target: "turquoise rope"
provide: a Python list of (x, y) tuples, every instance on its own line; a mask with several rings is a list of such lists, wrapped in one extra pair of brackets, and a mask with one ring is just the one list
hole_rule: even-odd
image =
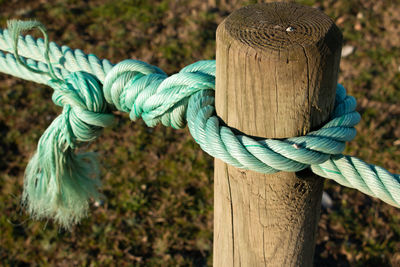
[[(235, 167), (267, 174), (282, 171), (296, 172), (310, 167), (314, 173), (382, 200), (391, 205), (400, 207), (400, 177), (381, 168), (364, 162), (358, 158), (342, 155), (346, 142), (352, 140), (356, 134), (355, 126), (360, 120), (360, 116), (355, 110), (357, 100), (346, 94), (346, 90), (338, 83), (334, 110), (329, 121), (320, 129), (303, 136), (279, 140), (271, 139), (255, 140), (245, 135), (235, 135), (230, 127), (223, 124), (216, 115), (214, 103), (215, 75), (215, 60), (199, 61), (184, 68), (178, 73), (168, 77), (161, 69), (137, 60), (126, 60), (114, 65), (93, 55), (86, 55), (81, 51), (47, 42), (47, 34), (43, 26), (36, 22), (12, 22), (8, 30), (0, 30), (0, 47), (5, 53), (0, 52), (0, 71), (25, 79), (49, 85), (54, 89), (53, 100), (56, 104), (63, 107), (63, 111), (48, 128), (40, 139), (36, 153), (29, 162), (25, 175), (23, 202), (34, 218), (53, 218), (67, 229), (87, 214), (89, 198), (99, 198), (98, 188), (100, 184), (98, 163), (95, 153), (77, 153), (75, 149), (83, 143), (97, 138), (103, 128), (113, 124), (112, 109), (127, 112), (132, 120), (143, 119), (148, 126), (152, 127), (159, 123), (178, 129), (188, 125), (191, 135), (205, 152)], [(21, 31), (38, 28), (45, 34), (45, 40), (19, 36)]]

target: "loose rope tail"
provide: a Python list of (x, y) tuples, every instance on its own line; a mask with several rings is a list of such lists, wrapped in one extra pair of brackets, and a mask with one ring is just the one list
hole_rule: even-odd
[[(81, 51), (59, 46), (48, 42), (47, 34), (42, 24), (35, 22), (11, 22), (9, 31), (0, 31), (0, 49), (15, 55), (0, 53), (0, 71), (22, 78), (46, 84), (54, 88), (53, 101), (64, 108), (62, 114), (55, 119), (40, 139), (37, 150), (26, 169), (23, 201), (34, 218), (55, 218), (63, 227), (68, 228), (87, 214), (89, 198), (98, 198), (99, 174), (97, 159), (94, 153), (76, 153), (75, 149), (83, 142), (90, 141), (98, 137), (102, 128), (112, 125), (113, 121), (112, 109), (128, 112), (132, 120), (142, 118), (149, 127), (159, 123), (179, 129), (187, 123), (191, 134), (204, 151), (211, 155), (239, 168), (265, 173), (274, 173), (280, 171), (299, 171), (310, 167), (314, 173), (383, 200), (393, 206), (400, 207), (400, 180), (399, 175), (391, 173), (380, 167), (366, 163), (359, 159), (341, 154), (345, 147), (345, 142), (352, 140), (356, 134), (355, 126), (360, 120), (360, 115), (355, 111), (356, 101), (352, 96), (348, 96), (344, 87), (338, 83), (334, 110), (329, 122), (319, 129), (304, 136), (279, 140), (271, 139), (255, 140), (245, 135), (237, 135), (216, 116), (214, 103), (215, 71), (215, 60), (200, 61), (187, 66), (178, 73), (169, 77), (159, 68), (137, 60), (125, 60), (114, 66), (108, 60), (101, 60), (93, 55), (86, 55)], [(35, 28), (40, 29), (46, 38), (35, 40), (29, 36), (23, 37), (18, 34), (23, 30), (29, 30)]]

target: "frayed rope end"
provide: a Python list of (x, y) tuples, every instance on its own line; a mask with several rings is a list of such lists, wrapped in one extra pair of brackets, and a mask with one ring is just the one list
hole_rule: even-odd
[(70, 230), (72, 225), (76, 224), (87, 215), (90, 197), (99, 201), (100, 195), (97, 190), (100, 186), (98, 161), (95, 153), (84, 153), (76, 154), (69, 145), (61, 128), (63, 124), (63, 117), (61, 114), (49, 127), (40, 139), (37, 151), (31, 159), (27, 167), (25, 174), (24, 190), (22, 203), (34, 219), (39, 219), (52, 218), (63, 228)]

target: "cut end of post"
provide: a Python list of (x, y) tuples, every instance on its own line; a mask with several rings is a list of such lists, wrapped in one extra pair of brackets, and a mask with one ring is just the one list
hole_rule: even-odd
[(305, 46), (319, 44), (326, 46), (334, 52), (342, 43), (342, 36), (340, 31), (332, 19), (317, 9), (293, 3), (275, 2), (277, 3), (266, 3), (247, 6), (240, 9), (232, 13), (225, 21), (226, 30), (233, 38), (245, 43), (245, 44), (255, 48), (278, 50), (300, 45)]

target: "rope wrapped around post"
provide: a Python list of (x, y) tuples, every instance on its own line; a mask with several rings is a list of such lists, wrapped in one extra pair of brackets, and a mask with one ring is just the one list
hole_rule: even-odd
[[(178, 129), (188, 125), (191, 135), (205, 152), (236, 167), (263, 173), (274, 173), (280, 171), (294, 172), (309, 168), (316, 174), (380, 199), (393, 206), (400, 207), (400, 176), (354, 157), (342, 155), (346, 142), (352, 140), (356, 134), (355, 126), (360, 120), (360, 116), (355, 110), (357, 101), (351, 96), (347, 96), (345, 88), (338, 83), (334, 110), (329, 120), (323, 127), (304, 136), (281, 139), (254, 139), (248, 136), (235, 134), (233, 130), (219, 119), (215, 111), (214, 100), (215, 78), (215, 60), (200, 61), (185, 67), (180, 72), (169, 77), (159, 68), (137, 60), (125, 60), (115, 65), (106, 60), (99, 60), (95, 55), (85, 55), (82, 51), (58, 46), (54, 43), (49, 43), (44, 26), (37, 22), (9, 21), (9, 30), (0, 30), (0, 47), (5, 53), (0, 52), (0, 71), (22, 78), (51, 86), (54, 90), (53, 103), (63, 107), (63, 112), (57, 117), (40, 138), (37, 150), (28, 165), (25, 175), (23, 202), (35, 219), (52, 218), (67, 229), (87, 214), (89, 199), (100, 197), (97, 189), (100, 185), (98, 162), (95, 153), (76, 153), (76, 148), (84, 142), (93, 140), (99, 136), (102, 128), (113, 125), (113, 109), (129, 113), (131, 120), (142, 118), (148, 126), (152, 127), (159, 123)], [(45, 36), (44, 40), (19, 35), (22, 31), (39, 28)]]

